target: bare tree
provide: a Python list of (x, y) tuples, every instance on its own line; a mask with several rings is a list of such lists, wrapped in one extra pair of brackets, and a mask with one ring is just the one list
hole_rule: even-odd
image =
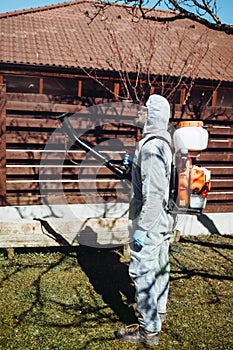
[[(180, 103), (180, 93), (181, 89), (186, 91), (183, 103), (187, 103), (192, 89), (199, 74), (200, 67), (203, 60), (209, 51), (209, 45), (208, 32), (205, 28), (197, 35), (193, 37), (192, 28), (174, 28), (171, 35), (168, 30), (169, 24), (160, 27), (152, 25), (154, 23), (147, 24), (145, 29), (142, 22), (138, 23), (133, 23), (131, 29), (134, 33), (135, 45), (129, 45), (124, 41), (126, 36), (122, 34), (122, 28), (117, 27), (114, 23), (106, 19), (105, 24), (106, 36), (106, 61), (111, 70), (117, 73), (119, 82), (121, 87), (117, 97), (122, 100), (129, 100), (143, 105), (150, 93), (158, 93), (164, 96), (172, 103)], [(115, 94), (98, 75), (98, 70), (94, 69), (90, 70), (83, 68), (84, 73), (101, 85), (107, 90), (113, 94)]]
[[(105, 8), (110, 6), (114, 3), (123, 3), (131, 6), (127, 9), (133, 17), (133, 18), (137, 19), (144, 18), (142, 19), (158, 22), (163, 22), (174, 21), (187, 18), (202, 24), (211, 29), (224, 32), (228, 34), (233, 34), (233, 25), (226, 24), (222, 23), (220, 18), (217, 16), (218, 10), (218, 4), (221, 1), (213, 0), (116, 0), (113, 2), (103, 0), (98, 4), (96, 4), (97, 9), (101, 11)], [(166, 8), (171, 11), (167, 15), (163, 12), (154, 11), (155, 9), (159, 9), (161, 5), (165, 5)]]
[[(116, 30), (111, 27), (108, 28), (109, 44), (111, 48), (112, 56), (108, 62), (113, 70), (119, 72), (120, 79), (122, 84), (121, 97), (133, 100), (139, 103), (143, 103), (150, 92), (157, 91), (174, 103), (176, 93), (183, 87), (187, 88), (187, 97), (195, 80), (198, 75), (200, 64), (207, 53), (209, 49), (209, 44), (206, 36), (206, 32), (201, 33), (198, 37), (192, 40), (193, 45), (186, 46), (187, 30), (180, 31), (174, 30), (176, 44), (174, 46), (174, 37), (166, 36), (166, 27), (162, 30), (151, 26), (151, 30), (147, 31), (142, 36), (141, 28), (135, 26), (134, 30), (137, 38), (137, 44), (127, 48), (127, 51), (121, 49), (122, 45), (121, 39)], [(132, 66), (132, 62), (134, 66), (134, 74), (128, 72), (128, 66)], [(165, 47), (170, 49), (166, 59), (163, 54)], [(158, 63), (162, 68), (161, 73), (155, 68)]]
[[(184, 21), (180, 24), (167, 21), (157, 25), (152, 21), (137, 20), (135, 16), (130, 20), (119, 23), (110, 16), (112, 4), (93, 2), (92, 10), (84, 13), (90, 19), (89, 26), (95, 20), (100, 20), (105, 31), (105, 54), (99, 58), (105, 62), (114, 75), (120, 89), (114, 89), (106, 84), (106, 80), (101, 79), (99, 70), (94, 68), (90, 69), (82, 68), (85, 74), (94, 80), (110, 93), (121, 99), (131, 100), (142, 105), (151, 93), (158, 93), (166, 97), (171, 103), (187, 105), (192, 115), (197, 112), (199, 116), (202, 107), (211, 105), (213, 97), (221, 85), (221, 81), (225, 76), (216, 76), (216, 84), (208, 89), (197, 85), (199, 79), (207, 62), (211, 65), (213, 58), (212, 32), (205, 26), (198, 26), (198, 31), (194, 31), (196, 26), (189, 21)], [(232, 61), (232, 57), (229, 57), (229, 63), (224, 60), (219, 60), (218, 64), (222, 66), (221, 72), (225, 72)], [(124, 11), (133, 11), (132, 6), (124, 6)], [(128, 38), (133, 38), (133, 44), (129, 44)], [(96, 39), (91, 37), (94, 47)], [(166, 11), (158, 11), (158, 12), (166, 15)], [(71, 57), (76, 57), (74, 52)], [(167, 11), (169, 17), (171, 12)], [(104, 64), (100, 62), (99, 67)]]

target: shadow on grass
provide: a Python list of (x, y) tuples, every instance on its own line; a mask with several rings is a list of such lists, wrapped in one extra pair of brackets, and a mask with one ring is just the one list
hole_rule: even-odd
[(128, 266), (120, 262), (120, 256), (114, 251), (107, 249), (102, 249), (92, 248), (85, 246), (80, 246), (77, 250), (77, 260), (84, 273), (88, 276), (90, 282), (97, 293), (101, 296), (103, 300), (114, 312), (118, 316), (120, 321), (126, 324), (133, 323), (137, 321), (135, 317), (133, 307), (129, 305), (134, 303), (134, 297), (135, 291), (128, 273)]
[[(181, 237), (179, 244), (171, 248), (170, 255), (173, 261), (173, 267), (172, 274), (176, 276), (171, 277), (171, 281), (182, 279), (190, 279), (196, 276), (198, 276), (208, 281), (214, 280), (221, 281), (231, 281), (233, 280), (231, 267), (233, 262), (229, 253), (233, 250), (232, 244), (223, 243), (224, 237), (214, 235), (204, 237), (202, 236), (199, 240), (198, 236)], [(189, 261), (187, 253), (185, 254), (182, 250), (186, 246), (192, 247), (192, 259)], [(211, 265), (212, 259), (216, 262), (214, 267)], [(219, 271), (217, 267), (218, 265), (223, 268)], [(232, 237), (227, 236), (227, 239)], [(179, 251), (176, 251), (177, 247)]]
[[(200, 240), (195, 238), (196, 239), (192, 239), (189, 235), (189, 238), (187, 238), (184, 236), (180, 238), (180, 243), (190, 243), (194, 245), (198, 245), (211, 248), (218, 248), (222, 249), (233, 250), (233, 245), (229, 244), (218, 243), (209, 241), (203, 241), (201, 238)], [(229, 236), (228, 235), (228, 239), (232, 239), (233, 237)]]

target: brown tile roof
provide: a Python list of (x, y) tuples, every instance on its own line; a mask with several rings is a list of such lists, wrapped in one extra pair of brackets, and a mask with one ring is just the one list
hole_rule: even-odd
[[(211, 30), (201, 25), (188, 20), (182, 20), (164, 23), (147, 22), (143, 20), (133, 21), (125, 6), (114, 5), (105, 10), (101, 15), (95, 17), (95, 2), (80, 0), (27, 10), (17, 11), (0, 15), (0, 34), (1, 38), (0, 53), (0, 62), (65, 67), (75, 67), (83, 69), (88, 69), (136, 71), (141, 69), (145, 72), (175, 76), (189, 76), (197, 78), (229, 81), (233, 81), (233, 36)], [(167, 16), (170, 12), (164, 12)]]

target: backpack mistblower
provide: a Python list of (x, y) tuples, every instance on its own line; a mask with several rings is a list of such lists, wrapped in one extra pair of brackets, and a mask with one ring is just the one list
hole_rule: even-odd
[(203, 127), (203, 121), (183, 121), (179, 123), (173, 135), (174, 151), (170, 189), (170, 201), (169, 206), (171, 211), (174, 212), (201, 213), (206, 206), (207, 196), (211, 186), (211, 172), (204, 167), (195, 165), (196, 160), (200, 154), (200, 152), (207, 148), (208, 144), (208, 132)]

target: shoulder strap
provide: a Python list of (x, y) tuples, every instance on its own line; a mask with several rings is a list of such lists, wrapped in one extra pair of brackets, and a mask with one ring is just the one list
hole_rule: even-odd
[(172, 153), (173, 153), (173, 151), (172, 147), (167, 139), (161, 136), (156, 136), (154, 135), (150, 137), (143, 143), (142, 147), (148, 142), (154, 139), (158, 139), (162, 140), (167, 143), (167, 144), (169, 147)]

